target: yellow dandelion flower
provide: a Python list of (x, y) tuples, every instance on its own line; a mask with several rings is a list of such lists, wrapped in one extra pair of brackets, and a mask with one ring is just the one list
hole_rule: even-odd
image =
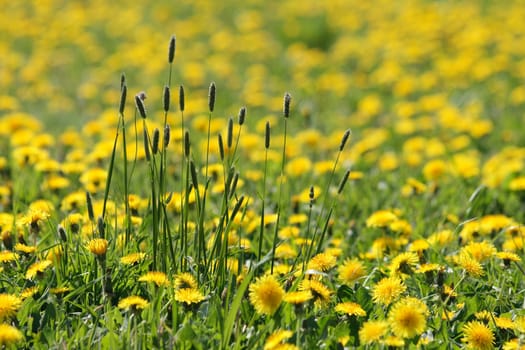
[(296, 249), (294, 248), (289, 244), (284, 243), (276, 247), (275, 252), (275, 257), (279, 259), (292, 259), (296, 257), (297, 257), (298, 253)]
[(360, 278), (366, 274), (366, 270), (363, 263), (357, 259), (347, 259), (338, 269), (338, 277), (340, 281), (344, 284), (351, 285)]
[(49, 267), (52, 265), (52, 261), (48, 260), (41, 260), (43, 261), (38, 261), (29, 266), (26, 272), (26, 279), (32, 279), (41, 274)]
[(124, 298), (119, 301), (118, 306), (119, 309), (134, 310), (142, 309), (146, 308), (149, 304), (149, 302), (141, 297), (139, 296), (131, 296)]
[(264, 346), (263, 350), (272, 350), (274, 349), (285, 341), (293, 336), (293, 332), (289, 330), (285, 330), (279, 329), (270, 334), (266, 340)]
[(20, 332), (17, 328), (12, 326), (8, 324), (0, 324), (0, 345), (3, 347), (8, 347), (24, 339), (22, 332)]
[(352, 302), (344, 302), (336, 305), (334, 309), (336, 312), (346, 314), (352, 316), (366, 316), (366, 312), (359, 304)]
[(504, 343), (502, 349), (505, 350), (525, 350), (525, 346), (522, 341), (518, 338), (515, 338), (511, 340)]
[(187, 288), (192, 289), (197, 289), (198, 287), (197, 282), (194, 276), (189, 273), (180, 273), (175, 276), (174, 281), (174, 287), (178, 289), (183, 289)]
[(412, 297), (408, 297), (400, 300), (393, 305), (389, 312), (388, 320), (395, 335), (401, 338), (412, 338), (424, 332), (426, 327), (426, 319), (428, 312), (427, 306), (420, 300)]
[(10, 251), (1, 251), (0, 254), (0, 261), (1, 263), (5, 263), (13, 261), (17, 259), (18, 258), (18, 254), (14, 252)]
[(300, 305), (305, 303), (314, 298), (310, 290), (305, 290), (303, 291), (295, 291), (286, 293), (286, 294), (283, 299), (285, 302), (296, 305)]
[(381, 342), (382, 344), (387, 346), (389, 348), (400, 348), (405, 346), (405, 342), (403, 338), (393, 335), (389, 335)]
[(308, 264), (308, 269), (311, 269), (324, 272), (328, 271), (336, 265), (336, 257), (329, 254), (324, 253), (320, 253), (311, 258), (311, 259)]
[(20, 296), (22, 299), (26, 299), (33, 296), (34, 295), (39, 291), (39, 287), (38, 286), (35, 286), (24, 289), (20, 294)]
[(390, 269), (391, 274), (395, 275), (406, 274), (411, 274), (414, 270), (415, 267), (419, 261), (419, 258), (417, 254), (413, 252), (405, 252), (399, 254), (393, 258), (389, 266), (389, 271)]
[(127, 265), (134, 265), (142, 261), (143, 261), (146, 256), (146, 254), (144, 253), (132, 253), (122, 257), (120, 260), (121, 263)]
[(71, 289), (70, 287), (64, 286), (66, 287), (62, 287), (52, 288), (48, 291), (53, 294), (58, 295), (69, 293), (68, 292), (72, 290)]
[(495, 254), (497, 258), (501, 259), (506, 267), (509, 267), (512, 261), (513, 262), (519, 262), (522, 260), (521, 259), (517, 254), (510, 252), (505, 251), (501, 252), (498, 252)]
[(464, 253), (462, 254), (460, 253), (459, 255), (454, 257), (455, 263), (465, 270), (468, 274), (476, 278), (484, 275), (483, 267), (477, 260), (473, 258), (468, 254)]
[(14, 249), (20, 252), (27, 254), (31, 254), (37, 251), (35, 246), (27, 246), (26, 244), (18, 243), (16, 245), (15, 243)]
[(106, 239), (102, 238), (97, 238), (90, 240), (87, 244), (87, 249), (92, 253), (97, 256), (101, 257), (105, 256), (106, 252), (107, 252), (108, 242)]
[(384, 278), (378, 282), (374, 287), (372, 293), (372, 298), (374, 302), (385, 305), (389, 305), (395, 300), (406, 290), (406, 286), (404, 285), (402, 281), (399, 277), (394, 276)]
[(515, 328), (515, 325), (511, 318), (502, 316), (500, 317), (495, 317), (494, 319), (496, 326), (497, 327), (501, 329), (507, 329), (511, 330)]
[(366, 226), (369, 227), (388, 227), (390, 224), (398, 219), (397, 215), (392, 212), (393, 211), (385, 210), (381, 210), (374, 212), (372, 215), (367, 218), (366, 222)]
[(517, 330), (517, 331), (521, 333), (525, 333), (525, 315), (520, 315), (522, 316), (517, 316), (514, 320), (514, 326), (513, 328)]
[(162, 272), (154, 271), (150, 271), (140, 277), (139, 277), (138, 281), (143, 282), (150, 282), (154, 283), (159, 287), (164, 285), (169, 285), (169, 281), (166, 274)]
[(175, 295), (174, 297), (177, 302), (184, 303), (188, 305), (197, 304), (201, 302), (205, 299), (204, 295), (197, 289), (193, 288), (180, 288), (175, 291)]
[(322, 307), (328, 304), (332, 295), (332, 291), (320, 281), (311, 279), (306, 279), (308, 280), (304, 280), (300, 283), (299, 290), (309, 290), (312, 294), (315, 300), (315, 305), (318, 307)]
[(271, 315), (277, 310), (280, 305), (285, 293), (278, 281), (272, 275), (268, 275), (259, 278), (249, 286), (249, 298), (257, 313)]
[(470, 241), (466, 246), (461, 249), (461, 252), (469, 254), (473, 258), (479, 262), (482, 262), (493, 256), (497, 251), (493, 244), (486, 241), (476, 242)]
[(485, 350), (489, 350), (494, 348), (495, 337), (491, 329), (482, 323), (478, 321), (472, 321), (465, 324), (462, 328), (463, 338), (460, 340), (465, 344), (467, 349)]
[(2, 293), (0, 296), (0, 320), (4, 321), (5, 320), (15, 316), (22, 303), (22, 299), (14, 295)]
[(379, 341), (383, 337), (385, 336), (388, 330), (389, 326), (386, 321), (380, 321), (376, 320), (374, 321), (369, 321), (365, 322), (359, 331), (359, 339), (361, 344), (364, 345), (371, 344)]

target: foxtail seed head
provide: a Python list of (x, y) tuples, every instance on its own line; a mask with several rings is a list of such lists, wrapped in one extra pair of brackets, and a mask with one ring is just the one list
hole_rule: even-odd
[(283, 114), (285, 118), (288, 118), (289, 116), (290, 110), (291, 96), (287, 91), (284, 96), (283, 110)]
[(62, 225), (58, 225), (57, 230), (58, 235), (60, 239), (64, 242), (68, 241), (67, 240), (67, 235), (65, 230), (63, 226)]
[(92, 198), (89, 192), (87, 190), (86, 193), (86, 199), (88, 214), (89, 219), (93, 222), (94, 220), (94, 211), (92, 202)]
[(209, 111), (212, 112), (214, 111), (215, 102), (216, 94), (216, 87), (214, 82), (212, 82), (209, 87), (208, 100)]
[(184, 112), (185, 106), (185, 96), (184, 89), (183, 85), (180, 85), (179, 90), (179, 108), (181, 112)]
[(164, 148), (167, 148), (169, 144), (170, 140), (170, 128), (169, 124), (166, 124), (164, 127), (163, 142)]
[(349, 129), (347, 129), (344, 134), (341, 141), (339, 148), (339, 151), (342, 151), (344, 149), (345, 145), (348, 140), (348, 139), (351, 134), (351, 130)]
[(97, 220), (97, 227), (99, 234), (100, 238), (105, 238), (105, 225), (104, 220), (102, 216), (99, 216)]
[(238, 116), (238, 121), (239, 125), (243, 125), (245, 121), (246, 113), (247, 110), (245, 106), (244, 106), (240, 108)]
[(152, 144), (152, 152), (153, 154), (157, 154), (158, 153), (160, 136), (160, 132), (158, 128), (155, 128), (153, 133)]
[(227, 138), (227, 143), (228, 149), (231, 149), (233, 142), (233, 119), (231, 116), (228, 121)]
[(348, 169), (345, 173), (343, 178), (338, 188), (338, 189), (337, 193), (339, 194), (343, 191), (344, 187), (346, 184), (350, 174), (350, 169)]
[(170, 40), (169, 44), (168, 59), (169, 64), (172, 64), (175, 56), (176, 42), (176, 37), (177, 36), (173, 35)]
[(271, 122), (267, 121), (265, 127), (265, 147), (267, 150), (270, 146), (270, 123)]
[(135, 96), (135, 101), (137, 109), (139, 112), (139, 113), (143, 119), (146, 119), (146, 112), (144, 104), (144, 102), (143, 102), (146, 97), (145, 93), (141, 92)]
[(185, 131), (184, 138), (184, 149), (185, 157), (188, 158), (189, 158), (190, 152), (190, 141), (189, 132), (187, 131)]
[(144, 143), (145, 157), (147, 161), (149, 161), (151, 160), (150, 147), (149, 140), (149, 136), (146, 128), (145, 127), (143, 131)]
[(170, 103), (170, 90), (169, 86), (165, 86), (164, 88), (163, 99), (163, 103), (164, 111), (167, 112), (169, 111)]
[(221, 161), (225, 160), (224, 159), (224, 148), (222, 136), (219, 132), (218, 137), (218, 143), (220, 155)]

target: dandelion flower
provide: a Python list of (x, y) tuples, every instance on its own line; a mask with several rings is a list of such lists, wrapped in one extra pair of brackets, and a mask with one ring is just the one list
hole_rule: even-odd
[(16, 314), (22, 303), (22, 299), (14, 295), (2, 293), (0, 296), (0, 320), (4, 320), (8, 319), (12, 317)]
[(329, 254), (324, 253), (320, 253), (311, 258), (311, 259), (308, 264), (308, 269), (312, 269), (314, 270), (326, 272), (332, 268), (336, 265), (336, 257)]
[(28, 246), (24, 244), (20, 243), (16, 243), (14, 247), (17, 251), (27, 254), (31, 254), (37, 251), (35, 246)]
[(204, 300), (205, 298), (199, 290), (194, 288), (182, 288), (175, 291), (175, 295), (174, 297), (177, 302), (184, 303), (188, 305), (197, 304)]
[(362, 345), (370, 344), (378, 341), (387, 333), (388, 329), (388, 323), (385, 321), (379, 321), (369, 321), (365, 322), (359, 331), (359, 339)]
[(300, 305), (305, 303), (314, 298), (310, 290), (302, 290), (304, 291), (299, 291), (289, 292), (284, 296), (283, 300), (288, 303), (296, 305)]
[(270, 334), (266, 340), (264, 346), (263, 350), (272, 350), (274, 349), (288, 339), (292, 337), (293, 333), (292, 331), (279, 329)]
[(165, 273), (156, 271), (150, 271), (140, 277), (139, 277), (138, 281), (143, 282), (152, 282), (156, 284), (159, 287), (163, 285), (169, 285), (169, 281)]
[(257, 279), (256, 282), (251, 284), (249, 288), (249, 298), (257, 313), (271, 315), (277, 310), (280, 305), (285, 293), (278, 281), (271, 275), (267, 275)]
[(193, 276), (189, 273), (180, 273), (175, 276), (174, 280), (174, 284), (175, 288), (180, 289), (188, 288), (193, 289), (197, 289), (198, 287), (197, 282)]
[(119, 301), (118, 306), (119, 309), (126, 309), (135, 310), (142, 309), (146, 308), (149, 304), (149, 302), (141, 297), (139, 296), (129, 296)]
[(406, 286), (405, 286), (402, 281), (399, 277), (393, 276), (395, 277), (388, 277), (384, 278), (378, 282), (374, 287), (372, 293), (372, 298), (374, 302), (379, 303), (385, 305), (389, 305), (395, 300), (406, 290)]
[(509, 267), (512, 261), (513, 262), (519, 262), (522, 260), (521, 259), (517, 254), (510, 252), (504, 251), (502, 252), (497, 252), (495, 256), (502, 260), (503, 260), (504, 265), (507, 267)]
[(39, 287), (37, 286), (32, 286), (34, 287), (29, 287), (25, 289), (20, 293), (20, 297), (23, 299), (26, 299), (33, 296), (34, 295), (39, 291)]
[(8, 251), (1, 251), (0, 254), (0, 263), (5, 263), (13, 261), (17, 259), (18, 258), (18, 254), (14, 252)]
[(312, 294), (315, 300), (316, 306), (321, 307), (329, 303), (332, 292), (330, 289), (321, 282), (317, 280), (303, 280), (300, 285), (300, 290), (309, 290)]
[(393, 275), (407, 274), (411, 274), (414, 270), (415, 267), (419, 261), (419, 258), (417, 254), (413, 252), (405, 252), (400, 254), (393, 258), (390, 264), (389, 269)]
[(465, 324), (462, 328), (463, 335), (462, 342), (466, 345), (467, 349), (485, 350), (489, 350), (494, 348), (494, 343), (495, 337), (491, 329), (482, 323), (478, 321), (472, 321)]
[(336, 305), (334, 309), (336, 312), (346, 314), (352, 316), (366, 316), (366, 311), (362, 309), (362, 308), (359, 304), (352, 302), (344, 302)]
[(100, 238), (97, 238), (90, 240), (87, 245), (88, 250), (95, 255), (101, 257), (105, 256), (106, 252), (107, 252), (108, 242), (106, 239)]
[(143, 261), (146, 256), (146, 254), (144, 253), (131, 253), (121, 258), (120, 261), (122, 264), (129, 265), (133, 265)]
[(43, 273), (46, 269), (52, 265), (52, 261), (48, 260), (41, 260), (43, 261), (38, 261), (29, 266), (26, 272), (26, 279), (32, 279), (36, 276)]
[(484, 275), (484, 273), (483, 266), (476, 259), (472, 258), (469, 254), (465, 253), (460, 253), (459, 255), (455, 257), (455, 261), (457, 265), (458, 265), (462, 268), (470, 275), (474, 277), (479, 277), (483, 275)]
[(356, 259), (347, 259), (338, 269), (338, 276), (340, 281), (344, 284), (350, 285), (360, 278), (366, 274), (365, 268), (362, 262)]
[(388, 227), (390, 224), (398, 219), (397, 215), (392, 212), (388, 210), (381, 210), (374, 212), (372, 215), (367, 218), (366, 222), (366, 226), (369, 227)]
[(0, 324), (0, 346), (5, 347), (3, 346), (7, 347), (24, 339), (23, 334), (16, 328), (8, 324)]
[(395, 335), (401, 338), (411, 338), (424, 332), (426, 327), (426, 317), (428, 313), (428, 308), (423, 302), (415, 298), (407, 297), (395, 303), (390, 310), (388, 317), (388, 320)]

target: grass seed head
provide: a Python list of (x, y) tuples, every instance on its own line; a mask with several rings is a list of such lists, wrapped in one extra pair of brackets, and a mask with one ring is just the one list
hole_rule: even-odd
[(284, 96), (283, 113), (283, 114), (285, 118), (289, 118), (290, 109), (291, 97), (291, 96), (287, 91)]
[(165, 86), (164, 88), (163, 95), (163, 103), (164, 111), (167, 112), (169, 111), (170, 103), (170, 90), (169, 86)]
[(245, 106), (244, 106), (240, 108), (238, 116), (238, 121), (239, 125), (243, 125), (245, 121), (246, 113), (247, 110)]
[(175, 56), (176, 44), (176, 37), (177, 36), (173, 35), (170, 40), (169, 45), (168, 56), (168, 60), (169, 64), (172, 64)]
[(164, 127), (163, 142), (164, 148), (167, 148), (169, 144), (170, 140), (170, 133), (171, 135), (170, 129), (171, 131), (169, 124), (166, 124)]
[(152, 144), (152, 152), (154, 155), (158, 153), (160, 137), (160, 132), (158, 128), (155, 128), (153, 133)]
[(146, 97), (145, 93), (141, 92), (135, 96), (135, 101), (137, 109), (139, 112), (139, 113), (143, 119), (146, 119), (146, 112), (143, 100), (144, 101)]
[(214, 110), (216, 95), (216, 86), (214, 82), (213, 81), (210, 85), (209, 89), (208, 98), (208, 103), (209, 111), (211, 112), (215, 111)]
[(123, 84), (122, 82), (121, 90), (121, 94), (119, 106), (119, 113), (122, 115), (124, 112), (127, 94), (127, 87), (124, 80)]
[(185, 94), (183, 85), (180, 85), (179, 90), (179, 108), (181, 112), (184, 112), (185, 106)]

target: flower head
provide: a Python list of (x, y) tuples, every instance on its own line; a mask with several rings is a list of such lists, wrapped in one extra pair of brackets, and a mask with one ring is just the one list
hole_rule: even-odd
[(204, 296), (198, 289), (194, 288), (180, 288), (182, 289), (177, 289), (175, 292), (175, 299), (177, 302), (184, 303), (188, 305), (197, 304), (201, 302), (206, 298)]
[(362, 345), (370, 344), (379, 341), (387, 333), (388, 329), (388, 322), (381, 320), (377, 320), (373, 321), (369, 321), (365, 322), (359, 331), (359, 339)]
[(484, 350), (488, 350), (493, 349), (495, 337), (491, 329), (490, 329), (484, 324), (478, 321), (472, 321), (465, 324), (462, 328), (463, 336), (462, 341), (468, 349)]
[(345, 284), (350, 285), (360, 278), (366, 274), (365, 268), (362, 262), (356, 259), (347, 259), (338, 269), (338, 276), (340, 281)]
[(339, 313), (348, 314), (346, 315), (355, 316), (366, 316), (366, 312), (359, 304), (352, 302), (344, 302), (336, 305), (334, 310)]
[(149, 304), (149, 302), (141, 297), (139, 296), (130, 296), (120, 300), (118, 304), (118, 308), (121, 309), (137, 310), (146, 308)]
[(165, 273), (156, 271), (150, 271), (140, 277), (139, 277), (138, 281), (143, 282), (152, 282), (156, 284), (159, 287), (163, 285), (169, 285), (169, 281)]
[(107, 252), (108, 242), (106, 239), (102, 238), (97, 238), (90, 240), (87, 245), (88, 250), (95, 255), (101, 257), (105, 256), (106, 252)]
[(400, 278), (395, 276), (393, 277), (388, 277), (384, 278), (378, 282), (374, 287), (372, 293), (372, 297), (373, 301), (385, 305), (389, 305), (395, 300), (406, 290), (406, 286), (405, 286)]
[(188, 288), (193, 289), (197, 289), (198, 287), (197, 282), (194, 276), (189, 273), (180, 273), (175, 276), (174, 283), (175, 288), (180, 289)]
[(326, 272), (332, 268), (336, 265), (336, 257), (332, 255), (325, 253), (320, 253), (311, 258), (311, 259), (308, 264), (308, 269), (312, 269), (314, 270)]
[(394, 304), (390, 310), (388, 317), (388, 320), (395, 335), (401, 338), (411, 338), (424, 332), (426, 325), (426, 319), (428, 312), (427, 306), (420, 300), (412, 297), (408, 297), (402, 299)]
[(277, 310), (280, 305), (285, 293), (279, 282), (271, 275), (267, 275), (259, 278), (249, 286), (249, 298), (257, 313), (271, 315)]
[(36, 276), (43, 273), (46, 269), (52, 265), (52, 261), (48, 260), (41, 260), (43, 261), (38, 261), (29, 266), (26, 272), (26, 279), (32, 279)]
[(134, 265), (142, 261), (146, 256), (146, 254), (144, 253), (132, 253), (122, 257), (120, 260), (121, 263), (127, 265)]
[(277, 346), (281, 344), (288, 339), (293, 336), (293, 332), (289, 330), (284, 330), (280, 329), (275, 331), (266, 339), (265, 344), (263, 349), (266, 350), (271, 350), (277, 348)]
[(14, 344), (24, 339), (22, 332), (21, 332), (16, 328), (8, 324), (0, 324), (0, 346), (5, 347), (3, 346), (8, 346), (12, 344)]
[(2, 293), (0, 296), (0, 320), (5, 320), (10, 318), (14, 316), (20, 307), (23, 300), (14, 295)]

